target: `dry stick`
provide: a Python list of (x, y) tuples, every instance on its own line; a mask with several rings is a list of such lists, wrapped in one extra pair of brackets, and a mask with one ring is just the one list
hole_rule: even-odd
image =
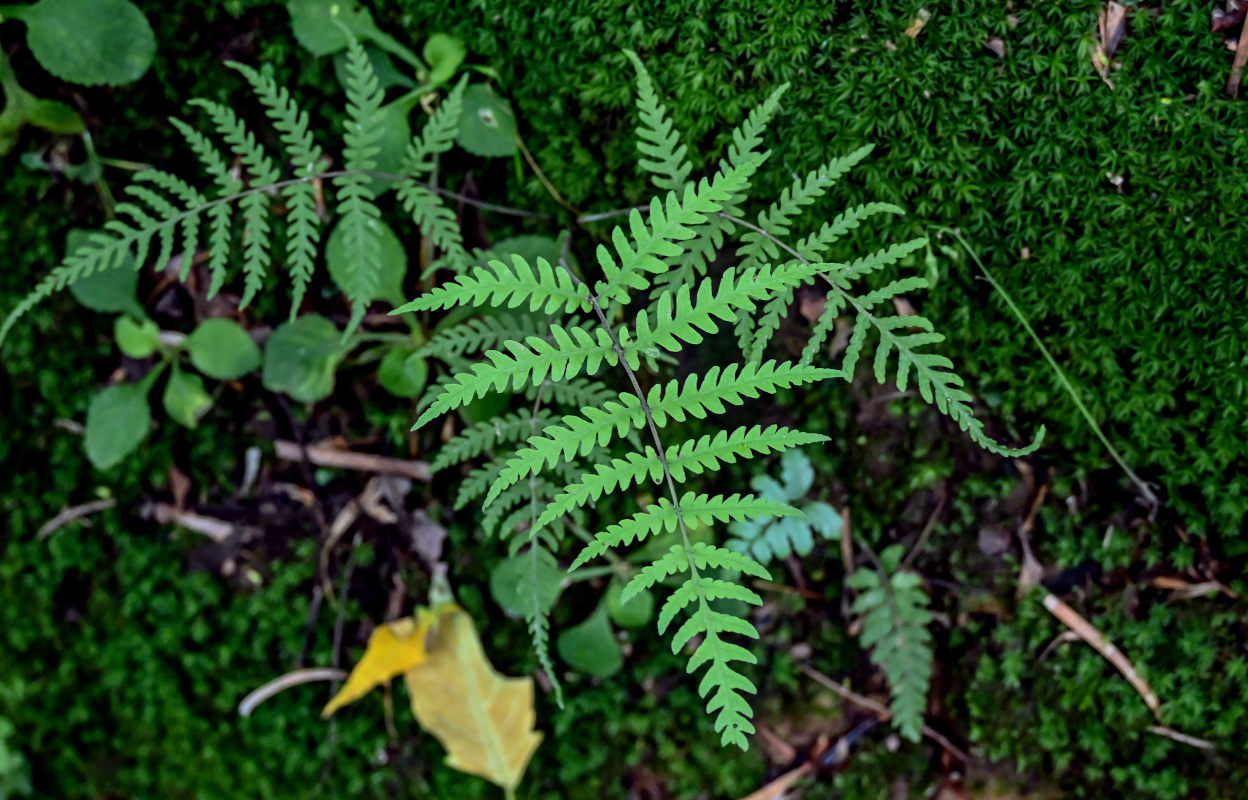
[(279, 440), (274, 443), (277, 458), (289, 461), (306, 461), (314, 465), (368, 472), (400, 475), (424, 482), (430, 481), (429, 466), (427, 462), (401, 459), (340, 449), (331, 445), (317, 444), (305, 446), (287, 440)]
[[(858, 694), (842, 684), (806, 665), (799, 667), (810, 679), (833, 691), (845, 699), (873, 712), (883, 721), (891, 720), (892, 714), (887, 707), (874, 700)], [(969, 765), (973, 760), (971, 756), (956, 746), (945, 736), (924, 723), (921, 731), (924, 736), (938, 743), (953, 755)]]
[(36, 538), (41, 540), (73, 521), (114, 507), (117, 501), (113, 498), (106, 498), (64, 508), (37, 530)]
[(544, 187), (556, 202), (575, 216), (579, 218), (581, 214), (580, 210), (568, 202), (557, 190), (542, 171), (521, 137), (517, 134), (516, 141), (522, 155)]
[(344, 670), (331, 668), (307, 668), (294, 670), (270, 681), (246, 695), (238, 705), (238, 714), (243, 717), (249, 717), (260, 703), (280, 692), (298, 685), (316, 681), (336, 681), (343, 680), (348, 676)]
[(1147, 728), (1148, 732), (1168, 738), (1174, 741), (1200, 749), (1216, 749), (1217, 745), (1214, 742), (1185, 734), (1167, 727), (1158, 725), (1152, 725)]

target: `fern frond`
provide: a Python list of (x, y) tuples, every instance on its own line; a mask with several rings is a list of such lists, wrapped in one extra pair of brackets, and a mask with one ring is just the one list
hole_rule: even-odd
[(427, 121), (418, 136), (414, 137), (408, 148), (404, 174), (411, 179), (407, 185), (432, 173), (436, 167), (435, 157), (450, 150), (459, 131), (463, 105), (462, 101), (467, 82), (466, 74), (445, 97)]
[(795, 245), (794, 249), (809, 261), (821, 261), (829, 247), (851, 230), (857, 229), (864, 220), (881, 213), (904, 215), (904, 210), (894, 204), (879, 202), (872, 202), (847, 209), (831, 221), (823, 225), (820, 230), (808, 236)]
[[(804, 513), (789, 505), (748, 495), (714, 496), (688, 492), (679, 501), (680, 514), (687, 523), (708, 524), (715, 522), (728, 522), (766, 515), (780, 517), (804, 517)], [(678, 519), (676, 507), (667, 498), (661, 498), (644, 510), (611, 526), (599, 533), (582, 550), (569, 569), (575, 569), (611, 549), (641, 541), (663, 530), (673, 532), (677, 529)]]
[[(599, 382), (583, 378), (576, 378), (565, 382), (546, 384), (552, 399), (561, 406), (573, 406), (581, 408), (601, 405), (616, 397), (616, 391)], [(526, 398), (531, 402), (538, 387), (530, 385), (525, 391)]]
[(400, 202), (424, 235), (430, 239), (434, 245), (446, 253), (446, 262), (459, 272), (468, 264), (469, 256), (464, 246), (458, 220), (454, 212), (444, 205), (440, 197), (428, 188), (419, 184), (408, 182), (401, 185), (398, 194)]
[[(757, 226), (771, 236), (783, 240), (790, 234), (792, 221), (806, 208), (818, 200), (846, 173), (870, 154), (875, 146), (865, 145), (845, 156), (834, 159), (784, 189), (779, 197), (771, 206), (760, 213), (757, 219)], [(775, 261), (781, 257), (780, 249), (772, 238), (755, 231), (748, 231), (742, 235), (743, 246), (737, 251), (744, 268), (767, 260)]]
[(632, 63), (637, 74), (638, 99), (637, 104), (642, 123), (638, 130), (638, 150), (646, 157), (639, 160), (640, 167), (651, 173), (654, 185), (662, 191), (680, 192), (684, 187), (692, 170), (692, 166), (687, 157), (687, 149), (680, 141), (664, 105), (659, 101), (651, 77), (641, 61), (632, 50), (624, 50), (625, 54)]
[(151, 183), (177, 198), (186, 213), (182, 215), (183, 242), (181, 279), (185, 280), (191, 268), (199, 243), (199, 211), (209, 202), (197, 189), (181, 179), (169, 173), (158, 170), (142, 170), (134, 175), (134, 181)]
[(688, 474), (697, 474), (757, 453), (778, 452), (794, 447), (827, 440), (827, 436), (807, 433), (772, 425), (766, 428), (760, 426), (738, 428), (730, 433), (726, 430), (668, 447), (663, 458), (649, 445), (640, 453), (631, 453), (623, 458), (612, 459), (609, 464), (598, 465), (593, 472), (584, 474), (579, 482), (569, 486), (544, 509), (537, 523), (539, 528), (608, 492), (624, 490), (648, 476), (652, 482), (659, 483), (664, 477), (664, 463), (675, 481), (683, 482)]
[(380, 216), (368, 171), (375, 168), (383, 129), (378, 123), (379, 112), (384, 101), (384, 94), (362, 45), (353, 37), (348, 37), (346, 94), (348, 102), (344, 136), (344, 165), (348, 173), (337, 178), (337, 197), (342, 217), (339, 223), (344, 228), (346, 249), (354, 256), (344, 277), (344, 290), (352, 305), (352, 314), (343, 337), (349, 336), (360, 324), (379, 283), (381, 249), (378, 222)]
[(547, 379), (557, 381), (583, 374), (594, 375), (604, 362), (614, 367), (619, 361), (608, 333), (600, 328), (592, 335), (580, 328), (551, 325), (552, 342), (532, 336), (523, 343), (511, 341), (504, 343), (506, 353), (501, 350), (490, 350), (484, 354), (489, 363), (477, 363), (451, 380), (415, 423), (413, 430), (420, 428), (436, 417), (494, 391), (506, 391), (509, 384), (517, 392), (527, 383), (539, 383)]
[(540, 336), (548, 330), (548, 322), (540, 317), (508, 314), (499, 314), (476, 317), (438, 332), (418, 350), (419, 354), (426, 357), (432, 356), (444, 359), (453, 359), (467, 353), (496, 348), (508, 340), (522, 341), (532, 336)]
[[(688, 417), (703, 419), (710, 413), (723, 413), (726, 405), (740, 405), (747, 398), (757, 398), (762, 393), (774, 393), (780, 389), (835, 377), (839, 373), (834, 370), (799, 366), (771, 361), (765, 364), (731, 365), (723, 369), (714, 366), (702, 376), (693, 373), (682, 382), (678, 380), (652, 387), (647, 396), (647, 403), (657, 426), (664, 427), (669, 417), (681, 423)], [(554, 426), (543, 429), (542, 435), (528, 439), (528, 446), (518, 451), (508, 462), (486, 501), (487, 506), (492, 497), (513, 483), (561, 460), (587, 455), (594, 449), (607, 446), (613, 439), (646, 424), (640, 399), (633, 393), (621, 393), (614, 399), (606, 403), (584, 406), (580, 415), (566, 415)]]
[(647, 274), (660, 274), (670, 268), (671, 260), (685, 251), (680, 243), (695, 237), (693, 227), (705, 222), (709, 216), (721, 210), (730, 199), (742, 190), (757, 167), (758, 161), (750, 161), (741, 167), (718, 173), (712, 181), (703, 178), (696, 186), (692, 183), (684, 187), (683, 199), (675, 191), (667, 193), (666, 206), (656, 197), (652, 199), (646, 219), (635, 208), (629, 214), (629, 230), (632, 242), (619, 225), (611, 233), (614, 255), (604, 244), (597, 247), (597, 259), (605, 277), (595, 285), (594, 292), (599, 299), (623, 305), (628, 302), (630, 289), (644, 290), (651, 285)]
[(496, 307), (516, 308), (527, 301), (530, 310), (551, 314), (561, 309), (566, 313), (591, 310), (588, 287), (582, 283), (575, 283), (570, 273), (554, 267), (544, 258), (536, 258), (536, 270), (522, 256), (512, 255), (510, 266), (499, 260), (491, 261), (487, 267), (477, 267), (471, 273), (459, 276), (452, 282), (439, 286), (395, 310), (393, 314), (411, 311), (447, 309), (460, 305), (488, 305)]
[(825, 307), (812, 329), (811, 335), (803, 349), (799, 363), (804, 366), (812, 363), (815, 356), (820, 350), (827, 338), (833, 330), (840, 311), (844, 308), (846, 300), (843, 294), (833, 289), (826, 294), (825, 301)]
[(927, 246), (928, 242), (927, 238), (917, 238), (906, 242), (894, 244), (863, 257), (856, 259), (843, 267), (831, 272), (830, 276), (835, 284), (845, 288), (853, 281), (898, 262), (910, 254)]
[(890, 707), (894, 725), (907, 740), (920, 741), (931, 675), (932, 641), (928, 626), (931, 621), (927, 594), (923, 591), (921, 579), (912, 572), (898, 571), (885, 580), (874, 569), (862, 568), (851, 575), (848, 581), (850, 586), (862, 592), (852, 607), (853, 613), (864, 615), (861, 637), (863, 645), (871, 650), (871, 661), (884, 668), (892, 695)]
[(429, 468), (431, 474), (435, 474), (448, 466), (465, 462), (498, 445), (527, 438), (535, 427), (539, 429), (551, 423), (551, 417), (543, 412), (535, 417), (527, 410), (480, 422), (465, 430), (441, 448)]

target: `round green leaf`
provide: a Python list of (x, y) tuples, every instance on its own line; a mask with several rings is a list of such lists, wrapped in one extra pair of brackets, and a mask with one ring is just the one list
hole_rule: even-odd
[(150, 383), (145, 382), (138, 384), (127, 384), (108, 387), (93, 397), (88, 409), (85, 430), (85, 445), (88, 458), (97, 469), (107, 469), (117, 464), (127, 455), (136, 449), (146, 436), (150, 423), (150, 412), (146, 396)]
[(267, 390), (285, 393), (298, 402), (315, 402), (331, 394), (334, 387), (335, 370), (341, 356), (340, 345), (341, 334), (331, 321), (319, 315), (308, 314), (282, 324), (271, 334), (264, 352), (262, 382)]
[(433, 88), (450, 80), (466, 57), (466, 48), (460, 40), (445, 34), (439, 33), (432, 35), (427, 41), (421, 53), (430, 70), (428, 81), (429, 87)]
[(159, 344), (159, 330), (155, 323), (148, 319), (138, 322), (127, 316), (117, 317), (114, 323), (114, 333), (118, 346), (126, 356), (139, 359), (146, 358), (155, 352)]
[(370, 34), (377, 30), (370, 12), (352, 0), (290, 0), (287, 5), (291, 18), (292, 31), (297, 41), (316, 56), (325, 56), (346, 48), (348, 32), (358, 38), (371, 38)]
[[(380, 272), (377, 291), (372, 299), (383, 299), (397, 306), (407, 302), (401, 289), (407, 269), (407, 254), (401, 242), (390, 227), (379, 220), (374, 220), (369, 223), (375, 226), (380, 242)], [(347, 285), (348, 270), (358, 267), (358, 254), (347, 247), (345, 227), (340, 223), (333, 230), (326, 245), (326, 260), (330, 276), (341, 289)]]
[(69, 82), (87, 85), (107, 84), (116, 85), (135, 81), (147, 71), (155, 54), (156, 45), (154, 33), (142, 12), (130, 0), (42, 0), (32, 6), (23, 8), (12, 14), (27, 24), (27, 40), (32, 52), (43, 67), (56, 76)]
[[(97, 271), (70, 284), (69, 289), (78, 301), (88, 308), (105, 313), (127, 313), (137, 318), (144, 318), (145, 311), (137, 299), (138, 273), (131, 254), (127, 254), (120, 265), (114, 268)], [(75, 228), (68, 233), (66, 241), (66, 254), (70, 255), (89, 243), (90, 231)]]
[(382, 360), (379, 369), (379, 383), (394, 396), (405, 398), (414, 398), (422, 392), (427, 382), (428, 374), (427, 361), (422, 357), (415, 354), (415, 348), (402, 347), (390, 350)]
[(463, 148), (474, 154), (488, 157), (509, 156), (517, 152), (517, 133), (515, 116), (508, 102), (496, 95), (492, 88), (484, 84), (474, 84), (467, 87), (463, 97), (463, 113), (456, 141)]
[(612, 581), (606, 593), (606, 603), (611, 619), (617, 625), (628, 628), (634, 628), (644, 626), (653, 618), (654, 608), (654, 596), (648, 589), (643, 590), (626, 602), (620, 600), (625, 585), (619, 581)]
[(175, 365), (165, 388), (162, 399), (167, 414), (177, 422), (189, 428), (195, 428), (199, 421), (212, 405), (212, 400), (206, 389), (201, 377), (192, 373), (185, 373)]
[[(494, 567), (490, 575), (490, 592), (496, 603), (508, 614), (519, 617), (531, 616), (533, 612), (533, 595), (525, 589), (533, 584), (534, 559), (530, 553), (526, 552), (503, 560)], [(539, 558), (536, 563), (537, 600), (542, 614), (549, 613), (560, 593), (563, 572), (553, 560)]]
[(606, 605), (602, 604), (586, 621), (561, 633), (556, 642), (556, 649), (562, 659), (576, 670), (598, 677), (610, 677), (623, 667), (623, 658), (607, 616)]
[(226, 319), (209, 319), (200, 324), (185, 341), (192, 365), (203, 374), (218, 380), (231, 380), (240, 378), (261, 366), (261, 352), (248, 333), (236, 322)]

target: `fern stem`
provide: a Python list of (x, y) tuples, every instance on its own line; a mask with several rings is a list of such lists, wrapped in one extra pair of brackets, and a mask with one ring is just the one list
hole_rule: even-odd
[(521, 137), (517, 134), (516, 141), (522, 155), (544, 187), (556, 202), (575, 216), (580, 217), (582, 212), (565, 199), (560, 192), (556, 189), (543, 172)]
[(1025, 315), (1004, 288), (995, 278), (959, 231), (943, 227), (936, 230), (948, 233), (962, 245), (990, 285), (1003, 299), (1011, 312), (1034, 342), (1055, 375), (1060, 385), (1068, 394), (1078, 410), (1111, 457), (1140, 491), (1150, 505), (1156, 506), (1160, 503), (1152, 490), (1133, 470), (1106, 436), (1081, 398), (1078, 392), (1034, 329)]

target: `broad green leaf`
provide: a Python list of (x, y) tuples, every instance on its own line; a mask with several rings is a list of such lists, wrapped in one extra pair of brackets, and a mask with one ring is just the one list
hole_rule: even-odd
[(262, 361), (260, 350), (245, 329), (235, 322), (227, 319), (209, 319), (201, 323), (185, 341), (192, 365), (204, 375), (219, 380), (232, 380), (240, 378), (259, 367)]
[(406, 672), (405, 678), (413, 712), (422, 728), (439, 740), (447, 752), (446, 764), (455, 770), (479, 776), (503, 788), (511, 798), (542, 736), (535, 730), (534, 679), (501, 677), (486, 658), (471, 617), (457, 607), (444, 616), (433, 632), (425, 661)]
[(92, 398), (87, 414), (85, 430), (85, 445), (88, 458), (96, 468), (101, 470), (111, 468), (139, 446), (147, 434), (150, 423), (150, 412), (146, 395), (151, 383), (145, 382), (112, 386), (101, 391)]
[[(80, 303), (93, 310), (105, 313), (126, 313), (140, 319), (146, 316), (144, 309), (137, 299), (138, 273), (132, 258), (128, 253), (122, 264), (116, 268), (98, 271), (69, 285), (70, 291)], [(71, 254), (87, 242), (90, 231), (75, 229), (68, 233), (66, 241), (66, 255)]]
[[(369, 300), (383, 299), (397, 306), (406, 302), (401, 287), (407, 270), (407, 254), (398, 237), (386, 223), (376, 220), (368, 223), (376, 227), (380, 245), (380, 271), (376, 295)], [(345, 225), (339, 224), (333, 230), (326, 245), (326, 262), (331, 277), (343, 291), (349, 285), (348, 271), (357, 266), (359, 256), (348, 248)]]
[(9, 8), (6, 15), (21, 19), (27, 26), (27, 40), (32, 52), (44, 68), (54, 75), (69, 82), (86, 85), (116, 85), (136, 81), (149, 69), (156, 51), (155, 36), (144, 14), (130, 0), (42, 0), (30, 6)]
[(624, 664), (619, 644), (616, 640), (608, 618), (607, 606), (603, 602), (586, 621), (561, 633), (557, 638), (556, 649), (562, 659), (576, 670), (598, 677), (608, 677), (619, 671)]
[(484, 84), (474, 84), (467, 87), (463, 97), (463, 113), (459, 131), (456, 140), (459, 145), (473, 154), (488, 157), (513, 155), (517, 150), (517, 133), (515, 117), (509, 103), (496, 95), (492, 88)]
[(445, 615), (457, 608), (449, 603), (431, 609), (419, 608), (415, 618), (408, 617), (378, 626), (370, 635), (364, 655), (352, 670), (344, 686), (327, 704), (322, 711), (322, 717), (328, 717), (340, 708), (359, 699), (380, 684), (387, 682), (424, 662), (428, 653), (427, 645), (434, 628)]
[(0, 88), (3, 92), (5, 100), (4, 108), (0, 113), (0, 156), (11, 151), (23, 126), (29, 124), (42, 128), (54, 134), (77, 134), (86, 131), (85, 124), (79, 115), (70, 107), (57, 101), (39, 99), (20, 86), (12, 69), (5, 56), (0, 53)]
[(644, 626), (653, 618), (654, 610), (654, 597), (650, 590), (643, 590), (626, 602), (621, 601), (621, 597), (625, 584), (619, 581), (612, 581), (607, 590), (605, 598), (608, 611), (613, 622), (621, 627), (632, 628)]
[(426, 360), (421, 356), (416, 355), (416, 348), (402, 347), (391, 349), (381, 361), (378, 375), (380, 384), (394, 396), (406, 398), (413, 398), (421, 394), (427, 382), (428, 368)]
[(427, 82), (429, 88), (434, 88), (450, 80), (454, 75), (466, 57), (466, 48), (460, 40), (445, 34), (439, 33), (432, 35), (426, 42), (422, 51), (422, 57), (431, 70)]
[(139, 359), (146, 358), (154, 353), (159, 345), (159, 330), (155, 323), (147, 319), (136, 321), (128, 316), (120, 316), (115, 319), (114, 326), (114, 335), (119, 348), (128, 357)]
[(206, 390), (202, 378), (192, 373), (186, 373), (175, 365), (166, 384), (162, 399), (165, 410), (169, 417), (188, 428), (195, 428), (200, 420), (212, 405), (212, 399)]
[(331, 321), (319, 315), (309, 314), (284, 323), (275, 330), (269, 339), (264, 352), (262, 382), (267, 390), (285, 393), (298, 402), (315, 402), (331, 394), (334, 387), (335, 371), (342, 354), (340, 347), (341, 334)]
[(814, 502), (802, 507), (807, 516), (808, 525), (826, 539), (839, 540), (843, 530), (843, 520), (841, 516), (831, 505), (821, 502)]
[(297, 41), (316, 56), (330, 55), (347, 48), (348, 35), (370, 43), (403, 60), (423, 73), (428, 70), (414, 53), (377, 27), (370, 12), (352, 0), (291, 0), (286, 4), (291, 16), (292, 30)]
[(518, 617), (528, 617), (533, 615), (534, 595), (524, 589), (533, 585), (532, 572), (536, 565), (537, 599), (541, 614), (549, 613), (560, 593), (563, 573), (557, 564), (553, 565), (541, 559), (535, 559), (526, 552), (507, 558), (496, 565), (490, 573), (490, 591), (495, 602), (508, 614)]

